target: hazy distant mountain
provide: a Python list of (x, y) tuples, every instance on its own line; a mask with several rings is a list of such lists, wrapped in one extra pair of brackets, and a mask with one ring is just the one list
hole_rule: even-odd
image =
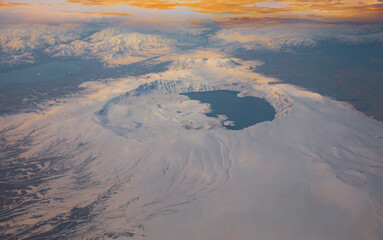
[(107, 29), (96, 33), (85, 39), (81, 40), (76, 40), (66, 44), (60, 44), (47, 49), (46, 51), (54, 57), (71, 56), (75, 56), (83, 58), (96, 58), (110, 66), (122, 65), (143, 60), (149, 57), (177, 50), (177, 41), (153, 34), (145, 34), (133, 32), (126, 32), (119, 29)]
[(41, 25), (20, 25), (16, 26), (8, 26), (0, 29), (0, 52), (1, 60), (0, 64), (11, 65), (22, 63), (33, 63), (35, 57), (35, 53), (48, 47), (63, 43), (67, 43), (75, 39), (79, 38), (81, 31), (81, 27), (74, 25), (61, 25), (57, 26)]

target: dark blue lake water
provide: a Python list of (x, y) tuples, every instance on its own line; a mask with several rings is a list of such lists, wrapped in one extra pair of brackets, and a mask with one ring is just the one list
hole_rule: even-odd
[(261, 122), (274, 120), (275, 114), (275, 109), (266, 100), (259, 98), (250, 96), (242, 97), (238, 97), (238, 91), (222, 90), (215, 91), (182, 93), (181, 95), (187, 96), (191, 99), (200, 101), (202, 103), (207, 103), (211, 105), (211, 112), (205, 114), (209, 117), (218, 117), (218, 115), (224, 115), (228, 118), (224, 121), (233, 121), (235, 124), (228, 125), (224, 125), (227, 129), (236, 130), (240, 130), (251, 126)]

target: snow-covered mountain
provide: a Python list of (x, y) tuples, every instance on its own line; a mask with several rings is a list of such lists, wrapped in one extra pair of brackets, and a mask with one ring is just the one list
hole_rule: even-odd
[[(382, 124), (364, 116), (348, 105), (258, 74), (250, 70), (257, 62), (218, 57), (216, 52), (190, 52), (175, 56), (168, 70), (137, 77), (82, 83), (84, 91), (47, 108), (41, 112), (2, 117), (1, 140), (5, 150), (2, 154), (10, 157), (0, 163), (15, 170), (16, 175), (8, 174), (3, 178), (7, 183), (17, 179), (20, 184), (6, 190), (10, 196), (23, 196), (22, 208), (11, 201), (0, 217), (8, 216), (5, 210), (15, 214), (0, 224), (4, 235), (16, 238), (40, 238), (44, 236), (56, 236), (73, 239), (180, 239), (220, 239), (227, 236), (236, 239), (252, 239), (257, 236), (262, 239), (335, 239), (380, 239), (383, 227), (382, 221), (383, 197), (381, 190), (382, 174)], [(218, 119), (206, 117), (209, 106), (178, 94), (187, 91), (205, 91), (215, 89), (232, 89), (240, 91), (242, 96), (254, 96), (267, 99), (277, 111), (276, 120), (260, 123), (239, 131), (230, 131), (222, 127)], [(15, 143), (25, 143), (20, 150)]]
[(185, 46), (192, 46), (203, 32), (205, 28), (192, 28), (187, 30), (178, 28), (174, 29), (166, 29), (162, 32), (151, 33), (143, 32), (136, 32), (124, 27), (114, 27), (105, 29), (97, 32), (85, 39), (73, 41), (69, 43), (57, 45), (45, 50), (54, 57), (73, 56), (84, 58), (96, 58), (110, 67), (124, 65), (174, 52)]
[(80, 37), (81, 31), (81, 26), (75, 25), (66, 25), (66, 24), (54, 26), (38, 24), (40, 25), (23, 25), (2, 27), (0, 30), (0, 48), (1, 64), (8, 65), (13, 65), (21, 63), (33, 63), (35, 51), (41, 51), (48, 47), (63, 43), (67, 43)]
[(168, 39), (158, 35), (150, 34), (145, 34), (133, 32), (126, 32), (113, 28), (100, 31), (83, 40), (77, 40), (67, 44), (61, 44), (47, 49), (47, 52), (51, 54), (55, 57), (68, 56), (75, 56), (83, 58), (96, 58), (111, 66), (128, 64), (149, 58), (158, 55), (177, 50), (176, 49), (177, 43), (175, 40)]
[(0, 31), (0, 52), (2, 64), (11, 65), (20, 63), (33, 62), (35, 57), (35, 53), (39, 51), (43, 51), (49, 55), (55, 57), (77, 57), (85, 59), (96, 59), (111, 67), (115, 66), (124, 65), (169, 53), (179, 50), (180, 47), (194, 45), (197, 37), (205, 30), (202, 28), (193, 28), (187, 31), (183, 29), (178, 28), (178, 32), (174, 29), (159, 33), (137, 32), (125, 27), (121, 27), (107, 28), (96, 32), (89, 37), (83, 38), (84, 30), (82, 26), (72, 25), (59, 25), (55, 26), (43, 25), (19, 25), (21, 26), (3, 27)]
[(160, 30), (152, 31), (135, 30), (129, 27), (115, 27), (100, 29), (89, 37), (83, 37), (88, 32), (84, 26), (66, 24), (54, 25), (33, 25), (3, 26), (0, 30), (0, 60), (2, 65), (13, 65), (21, 63), (33, 63), (38, 51), (43, 51), (52, 57), (77, 57), (85, 59), (96, 59), (110, 67), (124, 65), (172, 53), (185, 48), (202, 45), (206, 45), (227, 47), (228, 42), (232, 48), (238, 48), (280, 50), (281, 48), (302, 47), (313, 47), (320, 41), (324, 39), (332, 39), (342, 43), (357, 44), (365, 42), (382, 41), (383, 37), (381, 26), (370, 24), (357, 26), (344, 24), (339, 26), (327, 25), (313, 26), (309, 24), (284, 25), (272, 24), (268, 26), (255, 26), (223, 28), (216, 32), (202, 26), (192, 25), (186, 28), (181, 24), (162, 24)]
[(238, 47), (243, 47), (251, 49), (265, 49), (278, 51), (282, 48), (301, 47), (311, 47), (316, 46), (321, 40), (330, 39), (341, 43), (354, 44), (358, 44), (379, 41), (383, 41), (383, 31), (382, 27), (376, 24), (354, 25), (345, 24), (335, 25), (328, 24), (326, 25), (320, 25), (304, 24), (303, 23), (286, 25), (282, 24), (274, 24), (263, 26), (246, 26), (227, 28), (222, 29), (211, 39), (213, 39), (219, 42), (221, 41), (234, 44)]
[[(100, 29), (86, 36), (74, 26), (41, 26), (40, 30), (30, 30), (25, 26), (6, 30), (0, 43), (5, 64), (33, 62), (37, 51), (43, 51), (50, 56), (96, 59), (110, 67), (119, 66), (152, 58), (168, 64), (160, 71), (152, 71), (150, 64), (139, 76), (102, 79), (81, 83), (79, 91), (41, 104), (38, 111), (0, 116), (0, 181), (1, 185), (0, 235), (7, 239), (144, 239), (165, 240), (192, 239), (281, 239), (285, 240), (308, 239), (312, 240), (333, 239), (352, 240), (369, 239), (376, 240), (383, 239), (383, 140), (383, 124), (367, 117), (349, 105), (254, 72), (255, 67), (263, 64), (258, 61), (248, 61), (229, 57), (226, 47), (279, 50), (284, 47), (303, 46), (315, 46), (320, 36), (336, 36), (322, 26), (322, 30), (306, 28), (301, 32), (281, 26), (211, 29), (199, 27), (183, 28), (179, 25), (166, 26), (163, 31), (147, 31), (124, 27)], [(206, 113), (211, 110), (209, 105), (189, 98), (181, 93), (217, 90), (239, 90), (239, 97), (250, 96), (266, 99), (275, 110), (275, 118), (237, 131), (228, 130), (222, 124), (224, 119), (207, 117)], [(339, 39), (379, 39), (380, 32), (371, 28), (356, 27), (338, 34)], [(353, 32), (366, 33), (360, 38), (354, 37)], [(250, 107), (247, 111), (258, 111)]]

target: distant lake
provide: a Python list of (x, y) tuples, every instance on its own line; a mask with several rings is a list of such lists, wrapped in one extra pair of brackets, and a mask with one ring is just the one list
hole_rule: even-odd
[(11, 84), (17, 84), (24, 83), (24, 84), (41, 82), (48, 81), (52, 81), (66, 76), (73, 73), (78, 72), (81, 68), (80, 66), (68, 63), (60, 62), (51, 62), (36, 66), (25, 68), (23, 69), (0, 73), (0, 87)]
[(250, 96), (242, 97), (237, 96), (240, 91), (220, 90), (215, 91), (183, 93), (181, 95), (187, 96), (191, 99), (200, 101), (202, 103), (209, 103), (212, 111), (205, 114), (209, 117), (219, 117), (219, 115), (225, 115), (228, 119), (222, 120), (223, 124), (227, 129), (236, 130), (240, 130), (251, 126), (261, 122), (274, 120), (275, 114), (275, 109), (266, 100), (259, 98)]

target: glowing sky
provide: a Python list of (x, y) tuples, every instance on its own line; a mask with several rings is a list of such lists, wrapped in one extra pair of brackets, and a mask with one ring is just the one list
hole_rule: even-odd
[(265, 0), (187, 0), (180, 1), (174, 0), (153, 0), (149, 1), (135, 0), (60, 0), (50, 1), (38, 0), (34, 1), (26, 0), (15, 0), (11, 1), (0, 1), (1, 12), (7, 13), (20, 13), (32, 15), (35, 14), (45, 15), (55, 13), (67, 15), (73, 13), (78, 14), (91, 15), (116, 16), (123, 17), (132, 16), (150, 18), (175, 18), (210, 17), (234, 15), (241, 16), (283, 18), (299, 18), (323, 21), (353, 21), (357, 22), (372, 21), (377, 21), (379, 22), (383, 20), (383, 0), (377, 0), (281, 0), (277, 1)]

